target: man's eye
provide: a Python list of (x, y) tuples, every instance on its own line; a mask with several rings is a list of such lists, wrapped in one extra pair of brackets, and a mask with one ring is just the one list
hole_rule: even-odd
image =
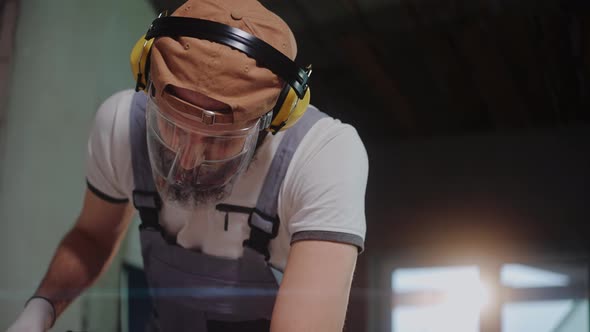
[(176, 153), (167, 147), (163, 145), (161, 145), (159, 149), (159, 156), (160, 168), (166, 172), (168, 172), (174, 161), (176, 157)]
[(241, 149), (241, 142), (234, 140), (223, 140), (220, 145), (220, 150), (225, 151), (223, 152), (237, 154)]
[(228, 148), (228, 147), (232, 146), (232, 143), (236, 143), (229, 140), (223, 140), (223, 139), (219, 141), (219, 146), (224, 148)]
[(183, 141), (185, 136), (178, 131), (169, 131), (161, 135), (162, 139), (167, 146), (174, 150), (177, 150)]

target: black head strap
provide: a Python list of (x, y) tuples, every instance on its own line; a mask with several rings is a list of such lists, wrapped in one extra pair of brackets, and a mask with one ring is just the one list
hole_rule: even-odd
[(161, 37), (172, 37), (183, 36), (207, 40), (228, 46), (244, 53), (257, 61), (260, 66), (267, 68), (280, 77), (288, 84), (292, 87), (300, 99), (303, 98), (308, 87), (308, 82), (309, 76), (307, 70), (299, 66), (283, 54), (262, 40), (242, 30), (217, 22), (200, 19), (184, 17), (167, 16), (155, 19), (146, 34), (146, 39)]

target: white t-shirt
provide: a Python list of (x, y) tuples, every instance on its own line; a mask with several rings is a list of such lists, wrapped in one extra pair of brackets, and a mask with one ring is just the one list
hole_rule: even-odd
[[(284, 269), (292, 242), (309, 239), (341, 242), (355, 245), (362, 251), (366, 231), (365, 216), (365, 194), (368, 172), (368, 159), (363, 143), (353, 127), (330, 117), (326, 117), (318, 121), (305, 136), (294, 155), (286, 173), (278, 198), (278, 213), (280, 224), (278, 235), (269, 244), (271, 265), (280, 270)], [(104, 199), (113, 202), (127, 202), (131, 200), (134, 187), (131, 156), (129, 119), (133, 90), (125, 90), (112, 95), (98, 109), (88, 143), (87, 168), (87, 180), (89, 189)], [(159, 221), (166, 230), (176, 235), (178, 244), (184, 247), (220, 257), (239, 258), (243, 251), (243, 241), (249, 237), (248, 214), (230, 212), (228, 226), (225, 231), (225, 213), (214, 208), (197, 212), (184, 210), (175, 205), (164, 202)], [(235, 183), (231, 195), (224, 199), (223, 203), (247, 207), (255, 207), (263, 182), (283, 133), (268, 136), (256, 152), (251, 164)]]

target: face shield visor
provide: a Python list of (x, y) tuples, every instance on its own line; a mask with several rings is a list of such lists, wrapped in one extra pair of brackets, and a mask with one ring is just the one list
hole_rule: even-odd
[(167, 105), (162, 109), (156, 104), (154, 97), (149, 96), (146, 110), (147, 136), (148, 153), (157, 189), (163, 199), (183, 201), (193, 197), (196, 203), (202, 203), (212, 199), (219, 200), (231, 191), (231, 186), (240, 173), (244, 171), (250, 162), (256, 146), (260, 125), (260, 119), (250, 122), (242, 126), (218, 124), (210, 125), (205, 124), (198, 118), (188, 113), (177, 110)]

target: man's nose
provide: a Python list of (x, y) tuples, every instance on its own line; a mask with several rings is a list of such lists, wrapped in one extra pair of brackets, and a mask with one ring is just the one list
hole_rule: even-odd
[(185, 170), (190, 170), (195, 168), (199, 166), (203, 162), (205, 158), (205, 154), (206, 146), (202, 140), (198, 139), (191, 139), (185, 149), (181, 152), (180, 161), (180, 166)]

